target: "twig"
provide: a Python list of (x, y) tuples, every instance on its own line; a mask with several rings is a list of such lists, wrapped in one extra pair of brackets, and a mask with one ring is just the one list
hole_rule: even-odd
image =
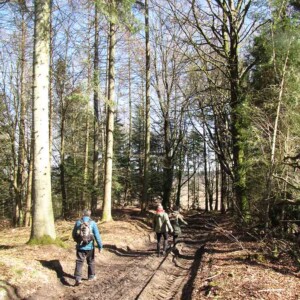
[(258, 292), (281, 292), (285, 290), (283, 289), (261, 289), (263, 290), (258, 290)]
[(239, 239), (233, 235), (231, 231), (226, 230), (221, 227), (215, 220), (210, 220), (216, 225), (210, 224), (209, 224), (213, 229), (224, 236), (225, 236), (230, 240), (238, 244), (242, 250), (246, 251), (249, 255), (250, 254), (249, 250), (244, 247), (241, 241), (239, 241)]
[(206, 281), (216, 277), (222, 274), (222, 272), (218, 273), (203, 280), (205, 280)]

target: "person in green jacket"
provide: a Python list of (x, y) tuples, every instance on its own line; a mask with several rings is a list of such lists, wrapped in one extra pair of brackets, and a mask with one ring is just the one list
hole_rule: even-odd
[(188, 225), (188, 224), (184, 219), (180, 212), (179, 208), (176, 208), (170, 216), (170, 221), (172, 226), (174, 230), (173, 237), (173, 245), (174, 247), (177, 241), (177, 238), (181, 235), (182, 231), (181, 230), (181, 224), (183, 224)]
[(153, 229), (156, 233), (157, 241), (157, 254), (159, 257), (161, 253), (160, 250), (161, 246), (160, 248), (161, 237), (163, 236), (164, 240), (163, 246), (163, 250), (162, 254), (165, 255), (166, 253), (167, 248), (168, 244), (168, 234), (169, 230), (172, 234), (173, 230), (168, 215), (164, 210), (162, 205), (160, 204), (159, 204), (156, 209), (156, 213), (153, 219)]

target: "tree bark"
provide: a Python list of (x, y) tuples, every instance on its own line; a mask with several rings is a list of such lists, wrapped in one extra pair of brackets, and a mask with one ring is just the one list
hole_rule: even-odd
[(245, 127), (243, 116), (241, 114), (243, 104), (245, 99), (241, 91), (241, 75), (239, 69), (239, 54), (238, 50), (239, 42), (238, 28), (243, 20), (238, 21), (239, 17), (238, 14), (242, 4), (242, 0), (239, 0), (235, 5), (233, 1), (229, 1), (228, 4), (229, 11), (223, 6), (223, 13), (227, 15), (228, 19), (228, 26), (229, 32), (228, 36), (229, 40), (229, 53), (228, 60), (229, 64), (230, 82), (230, 98), (231, 116), (232, 120), (231, 127), (233, 150), (232, 148), (233, 158), (234, 186), (235, 196), (239, 211), (238, 212), (245, 221), (248, 222), (250, 217), (249, 212), (249, 202), (246, 193), (246, 175), (244, 151), (245, 143), (243, 136), (243, 131)]
[(31, 150), (30, 157), (28, 175), (27, 187), (26, 202), (26, 206), (24, 224), (28, 228), (31, 224), (32, 217), (31, 219), (32, 213), (32, 182), (33, 164), (33, 157), (32, 152)]
[(31, 239), (41, 239), (47, 236), (53, 239), (56, 239), (51, 193), (51, 175), (49, 151), (49, 87), (49, 66), (50, 24), (49, 20), (50, 16), (50, 0), (39, 0), (35, 2), (34, 56), (33, 60), (34, 70), (33, 101), (33, 135), (34, 151), (33, 156), (34, 160), (33, 167), (33, 195), (34, 203), (32, 228), (31, 235)]
[(221, 213), (224, 214), (226, 210), (225, 205), (225, 201), (227, 197), (228, 192), (227, 191), (227, 178), (226, 173), (223, 169), (221, 164), (221, 190), (220, 205)]
[(219, 206), (219, 185), (220, 169), (219, 167), (220, 165), (218, 161), (216, 162), (215, 179), (215, 205), (214, 210), (217, 211)]
[(53, 91), (52, 87), (53, 69), (53, 37), (52, 18), (52, 0), (51, 0), (50, 15), (50, 63), (49, 82), (49, 149), (50, 161), (50, 165), (53, 165), (51, 164), (52, 158), (52, 150), (53, 134), (52, 129), (53, 131), (53, 126), (52, 122), (53, 116)]
[(142, 205), (142, 209), (147, 210), (149, 201), (148, 197), (149, 175), (150, 151), (150, 50), (149, 27), (149, 11), (148, 0), (145, 0), (145, 21), (146, 53), (146, 94), (145, 117), (145, 137), (144, 160), (143, 182)]
[(127, 203), (127, 200), (130, 193), (131, 187), (131, 166), (132, 146), (132, 90), (131, 69), (131, 63), (130, 38), (128, 38), (128, 94), (129, 114), (129, 120), (128, 139), (127, 160), (126, 178), (124, 196), (124, 202)]
[(94, 45), (94, 78), (93, 82), (94, 92), (94, 120), (93, 151), (93, 186), (91, 204), (91, 209), (93, 213), (96, 211), (98, 202), (99, 192), (99, 133), (99, 23), (99, 17), (98, 6), (95, 2), (95, 8), (94, 31), (95, 36)]
[(64, 97), (61, 93), (60, 105), (61, 103), (61, 116), (60, 137), (60, 167), (60, 181), (62, 200), (62, 214), (63, 218), (66, 218), (68, 209), (67, 204), (67, 196), (65, 182), (65, 121), (66, 123), (65, 116), (65, 108)]
[(205, 211), (207, 212), (209, 209), (209, 182), (208, 173), (208, 169), (207, 164), (208, 166), (207, 153), (206, 136), (205, 126), (204, 128), (203, 126), (203, 149), (204, 167), (204, 171), (205, 189)]
[(183, 177), (184, 169), (184, 156), (185, 158), (184, 151), (184, 146), (183, 143), (180, 147), (179, 156), (179, 162), (178, 164), (179, 168), (177, 174), (177, 188), (175, 204), (177, 208), (180, 208), (181, 202), (180, 200), (181, 196), (182, 181)]
[(24, 198), (25, 169), (25, 118), (26, 110), (25, 87), (25, 78), (24, 78), (26, 62), (25, 63), (26, 41), (26, 32), (25, 13), (22, 9), (21, 39), (21, 43), (20, 47), (21, 51), (20, 70), (21, 74), (20, 75), (20, 112), (19, 135), (18, 162), (17, 179), (16, 199), (15, 214), (14, 218), (15, 220), (15, 225), (19, 226), (23, 225), (23, 214), (22, 209)]
[(115, 54), (116, 32), (116, 26), (111, 20), (110, 24), (109, 45), (109, 77), (108, 100), (107, 114), (106, 133), (106, 140), (105, 163), (105, 172), (104, 193), (103, 210), (102, 221), (108, 222), (112, 220), (112, 216), (111, 212), (112, 208), (112, 174), (113, 158), (114, 124), (115, 102)]

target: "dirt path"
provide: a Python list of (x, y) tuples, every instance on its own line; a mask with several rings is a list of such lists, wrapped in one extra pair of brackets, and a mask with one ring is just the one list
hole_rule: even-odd
[[(158, 258), (155, 252), (156, 244), (153, 233), (136, 212), (126, 211), (117, 222), (100, 224), (105, 250), (100, 255), (96, 253), (96, 267), (97, 279), (92, 282), (86, 280), (87, 266), (83, 268), (83, 282), (79, 287), (74, 286), (75, 281), (73, 276), (75, 261), (75, 250), (70, 235), (74, 222), (62, 222), (56, 224), (60, 237), (66, 240), (69, 247), (65, 249), (55, 246), (29, 246), (25, 244), (30, 233), (26, 228), (1, 230), (0, 239), (0, 300), (8, 299), (19, 300), (70, 299), (141, 300), (172, 299), (179, 300), (214, 298), (223, 299), (248, 299), (289, 300), (300, 299), (300, 278), (299, 267), (292, 258), (282, 252), (276, 259), (267, 256), (265, 247), (272, 247), (264, 242), (248, 239), (240, 229), (235, 227), (230, 217), (225, 215), (197, 213), (186, 218), (189, 225), (182, 228), (183, 233), (175, 247), (170, 248), (166, 256)], [(4, 242), (13, 235), (16, 239), (8, 244)]]
[(137, 251), (127, 251), (120, 249), (111, 249), (102, 256), (97, 259), (96, 267), (98, 271), (96, 281), (90, 282), (84, 280), (82, 285), (78, 287), (69, 287), (66, 291), (60, 298), (65, 299), (126, 299), (130, 300), (135, 299), (147, 300), (152, 299), (190, 299), (195, 272), (199, 267), (208, 233), (208, 230), (202, 225), (204, 221), (198, 214), (186, 220), (191, 224), (188, 228), (183, 228), (183, 234), (174, 248), (170, 248), (165, 257), (157, 257), (155, 253), (155, 243), (145, 243), (142, 248)]
[(204, 250), (204, 248), (208, 233), (206, 232), (199, 234), (199, 230), (204, 220), (197, 215), (186, 220), (191, 224), (188, 228), (183, 228), (183, 234), (180, 239), (175, 248), (170, 249), (169, 253), (162, 261), (151, 277), (148, 282), (146, 282), (138, 296), (134, 299), (148, 300), (146, 299), (191, 299), (191, 295), (195, 272), (199, 268)]

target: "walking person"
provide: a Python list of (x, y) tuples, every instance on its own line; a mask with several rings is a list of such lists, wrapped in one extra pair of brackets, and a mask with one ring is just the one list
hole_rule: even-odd
[(183, 224), (188, 225), (188, 224), (180, 213), (180, 209), (178, 208), (176, 208), (170, 216), (170, 222), (172, 226), (174, 231), (173, 234), (173, 245), (175, 248), (175, 245), (179, 236), (182, 234), (181, 228), (181, 224)]
[(81, 219), (76, 221), (72, 232), (72, 236), (76, 243), (76, 265), (74, 274), (75, 278), (75, 285), (77, 286), (81, 284), (82, 280), (82, 269), (85, 259), (88, 266), (88, 280), (95, 280), (95, 252), (94, 241), (95, 239), (100, 253), (103, 247), (101, 236), (96, 222), (91, 219), (91, 210), (84, 210)]
[(157, 252), (158, 258), (161, 254), (160, 249), (160, 244), (162, 236), (164, 240), (163, 243), (163, 250), (162, 254), (165, 255), (166, 253), (167, 248), (168, 244), (168, 234), (169, 230), (172, 234), (173, 230), (168, 215), (164, 210), (162, 205), (160, 204), (159, 204), (156, 209), (156, 213), (153, 220), (153, 229), (156, 233), (157, 241)]

